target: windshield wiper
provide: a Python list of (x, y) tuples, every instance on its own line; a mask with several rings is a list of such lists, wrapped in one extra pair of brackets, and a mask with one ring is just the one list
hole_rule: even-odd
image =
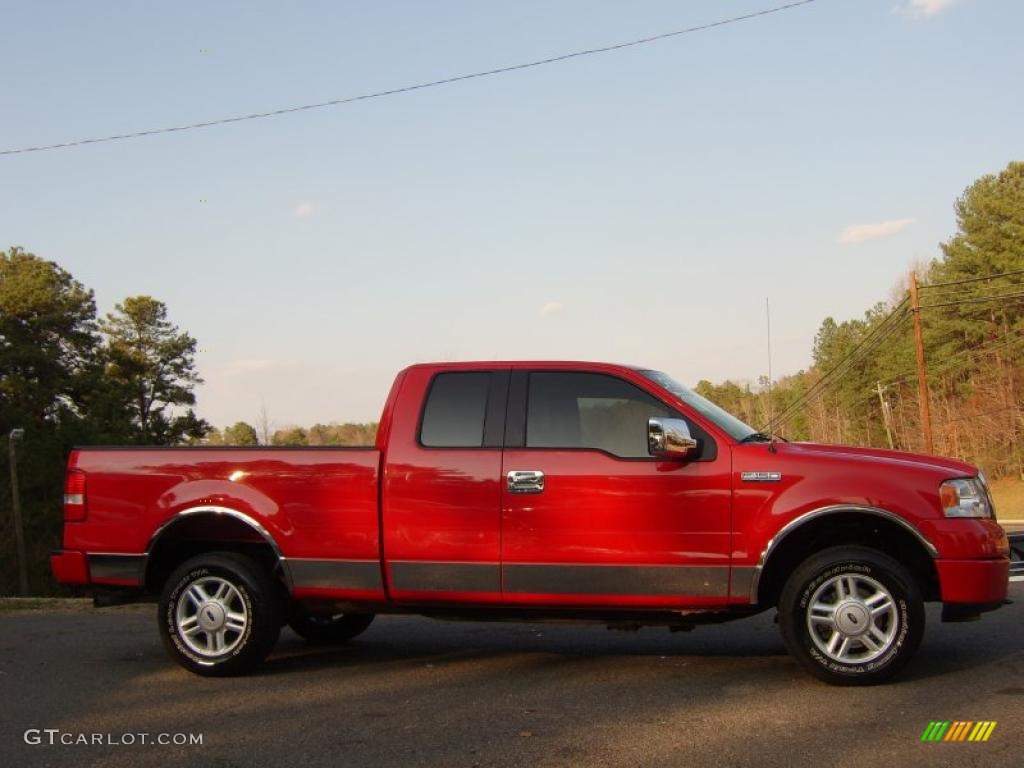
[[(765, 442), (772, 442), (772, 436), (764, 432), (757, 431), (750, 434), (740, 440), (740, 443)], [(776, 434), (773, 439), (777, 441), (788, 442), (786, 438)]]

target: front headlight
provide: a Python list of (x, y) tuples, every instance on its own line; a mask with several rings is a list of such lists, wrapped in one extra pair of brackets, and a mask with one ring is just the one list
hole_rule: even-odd
[(981, 478), (971, 478), (948, 480), (940, 485), (940, 498), (944, 513), (946, 517), (974, 518), (993, 518), (993, 511), (984, 482)]

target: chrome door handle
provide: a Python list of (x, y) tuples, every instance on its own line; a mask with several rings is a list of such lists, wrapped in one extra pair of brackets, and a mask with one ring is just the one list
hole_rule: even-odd
[(529, 470), (512, 470), (507, 473), (507, 490), (511, 493), (541, 493), (544, 489), (544, 473), (541, 471)]

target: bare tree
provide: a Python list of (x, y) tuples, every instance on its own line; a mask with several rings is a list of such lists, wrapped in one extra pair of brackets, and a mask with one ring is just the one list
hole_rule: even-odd
[(260, 445), (270, 445), (275, 429), (275, 423), (270, 417), (264, 398), (261, 396), (261, 405), (255, 420), (255, 425)]

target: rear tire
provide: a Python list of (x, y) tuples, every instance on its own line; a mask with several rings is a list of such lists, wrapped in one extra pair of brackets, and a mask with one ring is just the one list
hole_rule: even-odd
[(823, 550), (804, 561), (787, 580), (779, 601), (779, 623), (784, 641), (791, 655), (814, 676), (833, 685), (871, 685), (887, 681), (906, 664), (918, 646), (923, 635), (925, 616), (920, 590), (912, 575), (894, 559), (876, 550), (861, 546), (840, 546)]
[(214, 552), (197, 556), (185, 562), (171, 574), (164, 586), (159, 603), (158, 623), (162, 639), (171, 657), (191, 672), (205, 676), (230, 676), (245, 673), (260, 664), (276, 644), (282, 623), (283, 608), (279, 590), (267, 572), (250, 558), (230, 552)]
[(316, 644), (341, 644), (360, 634), (368, 628), (376, 616), (372, 613), (318, 614), (310, 613), (301, 608), (297, 608), (288, 625), (299, 635), (309, 642)]

